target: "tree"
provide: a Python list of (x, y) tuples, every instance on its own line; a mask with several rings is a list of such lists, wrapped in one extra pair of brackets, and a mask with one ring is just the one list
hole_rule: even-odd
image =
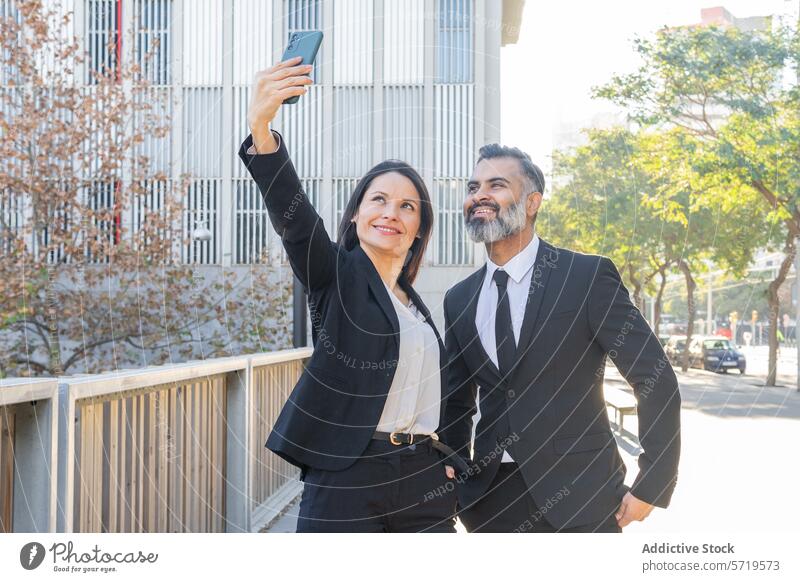
[(667, 265), (659, 251), (660, 226), (641, 204), (642, 198), (647, 189), (650, 178), (636, 163), (638, 137), (625, 128), (614, 128), (606, 130), (591, 130), (587, 132), (587, 143), (570, 151), (555, 152), (554, 159), (555, 186), (552, 200), (548, 205), (548, 231), (553, 239), (581, 251), (606, 255), (613, 259), (632, 289), (635, 303), (641, 308), (643, 289), (659, 270)]
[(641, 134), (639, 164), (650, 177), (650, 189), (642, 203), (661, 221), (664, 253), (685, 278), (687, 305), (687, 328), (685, 345), (681, 360), (682, 371), (688, 370), (690, 362), (690, 350), (696, 317), (695, 292), (696, 288), (695, 273), (704, 269), (713, 243), (713, 235), (716, 228), (713, 218), (707, 210), (697, 203), (696, 175), (689, 161), (698, 147), (696, 140), (679, 128)]
[[(697, 273), (705, 271), (709, 260), (716, 260), (729, 271), (741, 274), (764, 239), (758, 232), (759, 222), (741, 218), (750, 208), (746, 205), (710, 207), (702, 189), (712, 186), (696, 170), (693, 160), (702, 155), (703, 143), (681, 128), (633, 132), (625, 128), (587, 131), (587, 143), (568, 152), (558, 152), (555, 156), (556, 187), (548, 211), (548, 228), (554, 232), (555, 240), (560, 237), (570, 241), (570, 245), (584, 251), (609, 255), (618, 263), (640, 305), (642, 291), (646, 289), (655, 295), (655, 319), (652, 323), (657, 333), (667, 275), (674, 267), (683, 275), (686, 287), (689, 323), (687, 333), (690, 343), (696, 317), (695, 295)], [(688, 350), (684, 355), (684, 366), (688, 366)]]
[(695, 27), (664, 29), (652, 40), (637, 40), (636, 46), (643, 63), (636, 73), (614, 77), (611, 82), (596, 91), (596, 95), (630, 108), (630, 117), (645, 126), (680, 128), (703, 144), (703, 153), (695, 169), (711, 182), (735, 184), (735, 189), (705, 188), (701, 192), (709, 198), (708, 206), (736, 204), (731, 197), (747, 186), (759, 194), (768, 215), (765, 228), (781, 225), (770, 232), (772, 245), (781, 236), (784, 256), (781, 266), (769, 289), (770, 317), (770, 347), (768, 385), (774, 385), (776, 372), (779, 290), (794, 259), (796, 238), (800, 235), (800, 166), (797, 153), (800, 149), (800, 106), (798, 89), (782, 82), (786, 70), (800, 61), (800, 40), (784, 31), (763, 31), (743, 32), (733, 29)]
[(586, 252), (605, 254), (614, 259), (632, 289), (635, 303), (641, 308), (643, 290), (655, 295), (655, 320), (651, 323), (658, 332), (664, 286), (670, 269), (686, 262), (689, 202), (676, 199), (681, 190), (672, 191), (667, 186), (676, 183), (677, 161), (665, 160), (664, 156), (682, 157), (662, 146), (671, 136), (655, 134), (634, 133), (626, 128), (587, 131), (588, 143), (569, 152), (557, 152), (554, 168), (558, 183), (547, 213), (552, 214), (551, 227), (572, 246)]
[[(63, 37), (70, 18), (57, 3), (28, 0), (16, 0), (0, 26), (0, 249), (0, 375), (58, 375), (221, 355), (286, 346), (289, 320), (280, 311), (287, 302), (290, 278), (259, 265), (243, 276), (217, 268), (186, 265), (176, 261), (176, 251), (191, 243), (181, 237), (183, 198), (190, 176), (174, 181), (154, 164), (145, 146), (166, 138), (170, 128), (165, 96), (151, 87), (142, 72), (158, 49), (156, 44), (143, 62), (126, 64), (117, 60), (112, 37), (104, 61), (87, 59), (76, 39)], [(127, 223), (130, 208), (137, 208), (136, 223)]]

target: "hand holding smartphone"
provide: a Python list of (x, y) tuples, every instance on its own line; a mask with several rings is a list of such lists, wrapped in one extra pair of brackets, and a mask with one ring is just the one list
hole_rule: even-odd
[(253, 138), (253, 142), (258, 152), (263, 153), (275, 152), (277, 144), (270, 130), (269, 126), (283, 103), (295, 104), (301, 95), (307, 92), (306, 86), (312, 84), (313, 61), (316, 56), (323, 34), (317, 31), (292, 33), (282, 61), (263, 71), (259, 71), (255, 76), (248, 108), (247, 119)]
[[(302, 58), (300, 65), (313, 65), (315, 59), (323, 38), (323, 33), (320, 31), (304, 31), (290, 34), (288, 43), (282, 58), (284, 62), (298, 56)], [(299, 96), (292, 96), (282, 102), (288, 104), (294, 104), (299, 100)]]

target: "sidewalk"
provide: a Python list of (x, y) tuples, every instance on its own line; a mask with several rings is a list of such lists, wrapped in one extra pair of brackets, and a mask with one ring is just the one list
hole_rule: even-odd
[[(685, 373), (678, 372), (682, 398), (682, 453), (678, 483), (670, 508), (655, 510), (645, 522), (632, 524), (625, 531), (671, 533), (743, 531), (752, 532), (796, 532), (800, 517), (800, 505), (797, 501), (797, 485), (800, 480), (797, 446), (800, 441), (800, 395), (794, 387), (794, 379), (785, 374), (788, 386), (768, 388), (763, 386), (763, 379), (738, 373), (725, 375), (696, 370)], [(635, 458), (622, 451), (630, 479), (637, 470)], [(636, 433), (636, 418), (631, 416), (631, 425), (629, 429)]]
[[(792, 386), (796, 387), (797, 369), (797, 347), (783, 345), (779, 350), (777, 364), (777, 383), (786, 386)], [(766, 377), (768, 368), (768, 358), (769, 350), (767, 346), (745, 347), (740, 348), (747, 358), (747, 375), (762, 379)]]
[[(626, 531), (644, 533), (668, 533), (744, 531), (796, 532), (800, 517), (800, 505), (797, 501), (797, 487), (800, 482), (800, 465), (797, 461), (800, 442), (800, 394), (794, 388), (794, 379), (786, 375), (788, 387), (764, 388), (762, 379), (750, 375), (720, 374), (696, 370), (685, 373), (678, 372), (682, 398), (682, 454), (678, 484), (669, 509), (656, 509), (646, 521), (629, 525)], [(628, 469), (627, 482), (631, 483), (637, 472), (638, 441), (627, 437), (618, 439), (621, 454)], [(298, 502), (267, 530), (271, 533), (295, 531)], [(607, 371), (609, 382), (618, 388), (623, 381), (614, 368)], [(634, 415), (625, 419), (626, 432), (637, 434), (637, 420)]]

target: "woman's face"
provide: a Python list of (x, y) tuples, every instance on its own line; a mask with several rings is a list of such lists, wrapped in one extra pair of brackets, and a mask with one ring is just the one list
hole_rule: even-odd
[(373, 179), (361, 201), (354, 219), (360, 244), (382, 254), (389, 254), (404, 259), (419, 231), (421, 220), (421, 203), (419, 195), (412, 181), (397, 172), (388, 172)]

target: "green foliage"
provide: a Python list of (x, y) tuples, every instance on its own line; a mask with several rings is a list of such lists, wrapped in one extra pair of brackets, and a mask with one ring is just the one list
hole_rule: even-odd
[[(785, 30), (741, 32), (735, 28), (684, 27), (661, 30), (652, 40), (640, 40), (635, 44), (643, 63), (635, 73), (617, 76), (594, 94), (628, 108), (631, 119), (650, 130), (679, 136), (677, 148), (669, 147), (661, 162), (677, 172), (672, 183), (661, 190), (663, 215), (668, 220), (679, 218), (680, 212), (673, 204), (674, 194), (688, 188), (690, 209), (716, 212), (720, 219), (715, 222), (709, 257), (741, 276), (756, 246), (782, 247), (784, 257), (767, 289), (771, 334), (768, 385), (775, 384), (777, 340), (775, 333), (780, 303), (779, 291), (793, 262), (800, 230), (800, 94), (797, 81), (800, 73), (800, 30), (792, 34)], [(692, 236), (696, 241), (709, 241), (707, 234)], [(687, 162), (678, 164), (680, 152), (685, 156)], [(700, 232), (710, 230), (701, 224)], [(685, 256), (696, 257), (694, 250)]]
[(608, 84), (595, 90), (595, 94), (628, 108), (631, 118), (643, 125), (663, 130), (680, 129), (696, 143), (684, 150), (699, 179), (698, 204), (730, 211), (733, 206), (745, 204), (752, 212), (758, 193), (767, 210), (759, 212), (770, 241), (784, 240), (786, 234), (778, 231), (780, 222), (795, 235), (800, 234), (800, 92), (787, 78), (797, 66), (800, 54), (800, 37), (781, 31), (772, 32), (698, 27), (662, 30), (653, 40), (636, 42), (643, 64), (635, 74), (615, 76)]
[(595, 95), (631, 108), (631, 117), (644, 125), (664, 124), (685, 125), (696, 131), (713, 131), (715, 118), (721, 111), (746, 113), (756, 117), (770, 117), (775, 101), (780, 99), (781, 91), (779, 87), (784, 68), (796, 52), (795, 40), (785, 32), (742, 32), (734, 28), (700, 27), (662, 29), (652, 40), (637, 39), (635, 46), (644, 64), (633, 74), (614, 76), (609, 84), (595, 90)]

